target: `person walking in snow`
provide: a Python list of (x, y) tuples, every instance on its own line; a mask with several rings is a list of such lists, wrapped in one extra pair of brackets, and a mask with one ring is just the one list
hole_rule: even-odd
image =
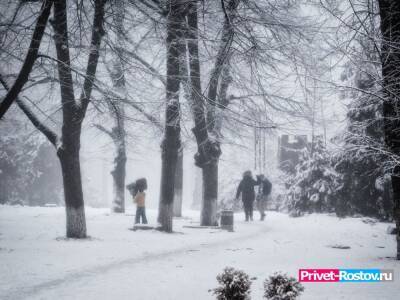
[(140, 178), (135, 181), (135, 182), (128, 185), (127, 188), (130, 192), (134, 199), (133, 199), (136, 206), (135, 224), (139, 224), (141, 220), (143, 224), (147, 224), (147, 221), (145, 207), (146, 194), (145, 191), (147, 188), (147, 180), (144, 178)]
[(264, 220), (266, 215), (265, 212), (267, 201), (269, 196), (271, 192), (272, 186), (271, 182), (262, 174), (258, 176), (257, 177), (257, 178), (260, 183), (258, 192), (257, 197), (257, 207), (259, 211), (260, 215), (260, 220), (262, 221)]
[(135, 224), (140, 224), (140, 218), (143, 224), (147, 224), (147, 221), (145, 209), (145, 203), (146, 193), (142, 190), (139, 189), (134, 199), (134, 204), (135, 202), (137, 207), (136, 209)]
[(243, 173), (243, 178), (239, 184), (238, 189), (237, 187), (236, 200), (238, 200), (241, 193), (242, 197), (242, 200), (244, 208), (245, 216), (245, 220), (248, 221), (250, 220), (253, 221), (253, 208), (255, 197), (255, 192), (254, 188), (255, 186), (260, 184), (260, 182), (253, 179), (251, 171), (247, 171)]

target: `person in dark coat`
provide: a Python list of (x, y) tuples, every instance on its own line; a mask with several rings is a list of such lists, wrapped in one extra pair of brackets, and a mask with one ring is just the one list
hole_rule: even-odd
[(267, 201), (269, 196), (271, 192), (272, 186), (271, 182), (263, 175), (262, 174), (257, 177), (257, 180), (260, 182), (259, 189), (257, 197), (257, 207), (259, 211), (260, 215), (260, 220), (262, 221), (264, 220), (266, 215), (265, 212)]
[(245, 219), (246, 221), (253, 220), (253, 206), (255, 199), (255, 192), (254, 187), (260, 183), (260, 182), (253, 179), (251, 171), (247, 171), (243, 173), (243, 178), (239, 184), (236, 195), (236, 199), (239, 199), (240, 194), (242, 195), (243, 207), (244, 205)]

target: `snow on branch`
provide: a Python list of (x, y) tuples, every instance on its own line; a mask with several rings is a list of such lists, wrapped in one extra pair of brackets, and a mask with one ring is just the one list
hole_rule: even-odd
[(42, 38), (44, 33), (53, 3), (53, 1), (45, 0), (42, 5), (40, 14), (37, 21), (28, 50), (25, 60), (19, 73), (17, 78), (12, 86), (8, 91), (6, 96), (0, 104), (0, 119), (4, 115), (18, 96), (24, 85), (27, 81), (37, 57)]
[[(57, 134), (44, 124), (25, 103), (21, 98), (17, 96), (16, 101), (17, 104), (20, 108), (25, 114), (31, 122), (39, 131), (43, 133), (50, 142), (56, 147), (59, 140)], [(3, 78), (2, 74), (0, 74), (0, 81), (5, 90), (8, 91), (10, 90), (7, 83)]]

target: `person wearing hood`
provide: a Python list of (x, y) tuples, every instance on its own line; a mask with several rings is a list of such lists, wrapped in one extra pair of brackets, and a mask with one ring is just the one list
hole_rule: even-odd
[(247, 171), (243, 173), (243, 178), (239, 184), (238, 189), (237, 187), (236, 199), (238, 200), (241, 193), (244, 209), (245, 215), (245, 219), (246, 221), (253, 220), (253, 206), (255, 199), (255, 191), (254, 187), (260, 184), (260, 182), (258, 179), (257, 181), (253, 179), (251, 171)]

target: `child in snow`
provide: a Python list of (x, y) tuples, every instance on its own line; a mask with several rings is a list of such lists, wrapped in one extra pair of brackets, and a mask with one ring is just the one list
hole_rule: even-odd
[(147, 220), (145, 210), (145, 201), (146, 195), (144, 191), (147, 189), (147, 182), (146, 178), (140, 178), (133, 182), (126, 186), (126, 187), (130, 193), (133, 197), (134, 204), (135, 202), (137, 206), (136, 212), (135, 223), (135, 224), (139, 224), (140, 223), (140, 219), (141, 217), (142, 221), (143, 224), (147, 224)]
[(145, 199), (146, 195), (144, 191), (139, 189), (134, 199), (134, 204), (135, 202), (137, 207), (136, 211), (135, 224), (139, 224), (140, 222), (140, 218), (142, 218), (142, 222), (143, 224), (147, 224), (147, 220), (145, 210)]

